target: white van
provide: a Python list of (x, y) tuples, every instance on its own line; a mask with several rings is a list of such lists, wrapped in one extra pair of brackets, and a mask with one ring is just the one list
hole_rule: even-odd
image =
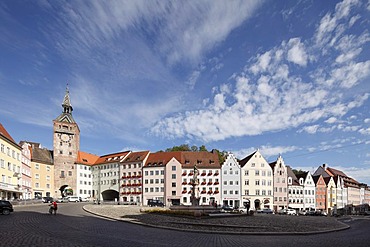
[(69, 202), (80, 202), (80, 197), (76, 196), (69, 196), (68, 199)]

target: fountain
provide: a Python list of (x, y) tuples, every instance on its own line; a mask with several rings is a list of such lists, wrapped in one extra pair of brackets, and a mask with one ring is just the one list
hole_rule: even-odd
[(189, 206), (185, 205), (173, 206), (170, 207), (171, 211), (185, 211), (192, 212), (194, 216), (199, 217), (201, 216), (215, 211), (214, 207), (210, 205), (200, 205), (200, 194), (198, 186), (199, 186), (199, 180), (198, 178), (199, 172), (197, 168), (196, 163), (194, 166), (193, 173), (193, 177), (191, 181), (192, 188), (191, 193), (190, 202), (191, 200), (191, 205)]

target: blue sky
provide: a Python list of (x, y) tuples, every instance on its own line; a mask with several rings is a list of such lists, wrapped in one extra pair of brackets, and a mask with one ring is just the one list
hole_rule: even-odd
[(369, 32), (370, 1), (282, 1), (153, 1), (48, 1), (44, 0), (32, 1), (0, 1), (0, 121), (17, 142), (24, 140), (39, 142), (47, 148), (52, 148), (52, 121), (63, 111), (61, 106), (67, 82), (69, 84), (73, 115), (81, 130), (81, 150), (99, 155), (126, 150), (149, 150), (153, 152), (184, 143), (233, 152), (239, 158), (243, 158), (258, 148), (268, 161), (274, 161), (280, 153), (289, 166), (312, 171), (323, 163), (343, 171), (361, 182), (370, 183), (370, 36)]

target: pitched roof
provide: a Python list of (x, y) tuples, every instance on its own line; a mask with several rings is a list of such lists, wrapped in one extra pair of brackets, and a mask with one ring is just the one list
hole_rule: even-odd
[(243, 167), (244, 167), (245, 164), (259, 151), (257, 149), (256, 151), (249, 155), (243, 159), (239, 161), (240, 166)]
[(277, 162), (277, 161), (276, 161), (269, 163), (269, 164), (272, 169), (273, 171), (275, 166), (276, 166)]
[(40, 148), (40, 146), (38, 145), (32, 145), (31, 143), (31, 161), (34, 162), (39, 162), (45, 164), (53, 165), (53, 151), (49, 150), (45, 148)]
[(295, 174), (297, 178), (298, 179), (303, 178), (305, 181), (308, 173), (309, 172), (303, 172), (301, 173)]
[(298, 180), (296, 176), (292, 170), (290, 166), (286, 166), (287, 170), (287, 176), (292, 178), (292, 185), (300, 185)]
[(213, 152), (201, 151), (197, 152), (185, 151), (181, 153), (181, 163), (183, 168), (194, 168), (194, 164), (195, 166), (196, 164), (198, 169), (217, 169), (221, 168), (217, 152)]
[(112, 163), (116, 162), (120, 162), (131, 152), (129, 151), (124, 151), (122, 152), (121, 152), (109, 154), (104, 155), (99, 157), (94, 164), (94, 165), (101, 164)]
[(316, 185), (318, 181), (321, 176), (322, 175), (314, 175), (316, 176), (313, 175), (312, 177), (314, 181), (315, 185)]
[(332, 174), (332, 176), (337, 176), (348, 177), (345, 173), (339, 170), (333, 168), (327, 167), (326, 171)]
[(329, 184), (330, 180), (332, 177), (324, 177), (324, 180), (327, 186)]
[(173, 158), (174, 158), (180, 162), (181, 162), (181, 151), (177, 151), (173, 152), (162, 152), (150, 153), (144, 165), (144, 167), (153, 166), (164, 166)]
[(80, 151), (78, 151), (78, 154), (76, 163), (80, 164), (89, 165), (94, 165), (100, 157), (96, 155)]
[(124, 163), (138, 162), (142, 162), (145, 161), (145, 160), (150, 152), (151, 151), (140, 151), (138, 152), (132, 152), (124, 158), (121, 162)]
[(18, 145), (7, 131), (4, 126), (0, 123), (0, 136), (2, 136), (9, 141), (13, 143), (13, 144), (18, 146)]

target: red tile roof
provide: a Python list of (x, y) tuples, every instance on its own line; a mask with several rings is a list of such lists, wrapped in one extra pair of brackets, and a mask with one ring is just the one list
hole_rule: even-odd
[(195, 163), (196, 164), (198, 169), (206, 169), (211, 168), (216, 169), (221, 168), (217, 152), (209, 152), (205, 151), (197, 152), (183, 151), (181, 157), (181, 163), (183, 168), (194, 168)]
[(181, 162), (181, 151), (177, 151), (175, 152), (164, 152), (150, 153), (146, 161), (144, 166), (164, 166), (173, 158), (174, 158), (180, 162)]
[(18, 145), (10, 135), (2, 124), (0, 122), (0, 135), (1, 135), (10, 141), (14, 143), (12, 144)]
[(138, 162), (144, 162), (147, 157), (150, 151), (141, 151), (137, 152), (132, 152), (121, 162), (125, 163)]
[(98, 158), (94, 165), (99, 164), (112, 163), (117, 162), (121, 162), (122, 159), (126, 157), (130, 153), (131, 155), (130, 151), (124, 151), (122, 152), (114, 153), (101, 156)]
[(99, 156), (84, 152), (80, 151), (78, 153), (77, 161), (75, 161), (79, 164), (92, 165), (94, 165), (100, 157)]

